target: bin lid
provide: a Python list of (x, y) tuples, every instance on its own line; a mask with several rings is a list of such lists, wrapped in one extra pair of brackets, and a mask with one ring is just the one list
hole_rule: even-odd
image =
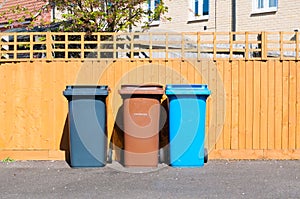
[(206, 84), (173, 84), (171, 85), (167, 85), (166, 88), (166, 95), (205, 95), (207, 96), (211, 94), (211, 92)]
[(137, 85), (130, 84), (126, 85), (121, 85), (121, 89), (119, 90), (119, 94), (124, 95), (143, 94), (144, 94), (163, 95), (164, 93), (163, 86), (158, 84), (151, 84)]
[(107, 96), (108, 94), (108, 86), (104, 85), (67, 85), (65, 91), (63, 91), (63, 95), (67, 97), (68, 96)]

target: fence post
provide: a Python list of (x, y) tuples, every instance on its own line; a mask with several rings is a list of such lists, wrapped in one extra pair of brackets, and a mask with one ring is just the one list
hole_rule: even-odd
[(267, 41), (266, 32), (262, 32), (261, 35), (261, 58), (262, 60), (266, 60), (267, 58), (267, 44), (268, 46)]
[(216, 32), (213, 32), (213, 60), (216, 61), (217, 57), (217, 41)]
[(281, 30), (280, 35), (280, 60), (283, 60), (284, 59), (284, 55), (283, 48), (284, 50), (283, 41), (284, 38), (283, 37), (283, 32)]
[(197, 60), (200, 60), (201, 58), (201, 44), (200, 41), (201, 43), (200, 36), (200, 32), (197, 32)]
[(52, 55), (52, 43), (51, 32), (46, 32), (46, 60), (49, 61), (53, 58)]
[(295, 32), (295, 40), (296, 46), (295, 51), (296, 49), (296, 54), (295, 59), (298, 60), (299, 58), (299, 32), (297, 32), (299, 31)]
[(248, 60), (249, 58), (249, 40), (248, 42), (249, 33), (247, 32), (245, 32), (245, 60)]
[(231, 32), (229, 34), (229, 45), (230, 43), (229, 50), (229, 60), (232, 61), (233, 57), (233, 42), (235, 35), (235, 33)]

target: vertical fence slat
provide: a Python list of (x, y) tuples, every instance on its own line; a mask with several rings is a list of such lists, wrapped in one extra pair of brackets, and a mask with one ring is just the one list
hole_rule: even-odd
[(282, 138), (281, 136), (282, 142), (282, 149), (288, 149), (289, 127), (289, 86), (289, 62), (285, 61), (283, 61), (283, 67), (282, 65), (283, 71), (283, 75), (282, 73), (283, 78), (282, 85), (282, 101), (283, 99), (282, 108), (283, 106), (282, 115)]
[(226, 95), (226, 115), (224, 127), (224, 149), (230, 149), (231, 147), (231, 116), (232, 110), (231, 112), (232, 106), (231, 100), (232, 90), (231, 84), (232, 78), (231, 80), (232, 74), (231, 63), (227, 61), (224, 61), (225, 65), (224, 66), (224, 83)]
[(215, 149), (216, 142), (217, 124), (217, 117), (218, 111), (216, 106), (212, 106), (217, 104), (217, 78), (216, 80), (217, 74), (217, 70), (215, 62), (209, 62), (209, 77), (208, 84), (210, 91), (211, 89), (212, 94), (210, 98), (210, 112), (209, 110), (210, 116), (209, 126), (208, 145), (209, 149)]
[(268, 74), (268, 67), (267, 62), (262, 62), (261, 65), (261, 88), (260, 93), (261, 97), (260, 112), (261, 117), (260, 120), (260, 149), (267, 149), (268, 147), (268, 122), (267, 124), (268, 118)]
[(130, 83), (135, 84), (139, 83), (138, 82), (137, 77), (137, 70), (136, 68), (138, 67), (136, 67), (138, 63), (136, 62), (128, 62), (129, 68), (129, 72), (130, 70), (129, 75), (129, 79)]
[[(151, 63), (154, 65), (152, 65), (151, 70), (151, 82), (155, 83), (159, 82), (159, 62), (158, 60)], [(148, 65), (148, 63), (145, 64)]]
[(54, 140), (52, 140), (56, 137), (52, 134), (55, 133), (54, 128), (54, 123), (55, 117), (54, 110), (55, 112), (54, 96), (55, 90), (54, 92), (55, 86), (54, 87), (55, 82), (53, 81), (55, 77), (55, 72), (54, 67), (51, 67), (51, 65), (44, 65), (42, 69), (43, 74), (42, 79), (44, 87), (42, 91), (43, 92), (43, 96), (45, 97), (42, 103), (43, 103), (43, 110), (42, 108), (43, 114), (42, 112), (43, 117), (43, 121), (47, 121), (43, 123), (44, 131), (42, 131), (46, 134), (40, 136), (44, 136), (50, 140), (48, 142), (44, 142), (42, 143), (42, 147), (49, 148), (53, 148), (54, 146)]
[(297, 73), (296, 68), (296, 63), (294, 62), (289, 62), (290, 66), (289, 79), (289, 123), (288, 121), (289, 127), (289, 131), (288, 129), (289, 135), (289, 139), (288, 137), (289, 142), (288, 149), (295, 149), (296, 145), (296, 121), (297, 123), (296, 116), (296, 101), (297, 95), (296, 97), (297, 91), (296, 93), (297, 87), (296, 77)]
[(238, 126), (239, 132), (238, 131), (239, 136), (239, 149), (245, 149), (246, 147), (246, 118), (245, 116), (246, 110), (246, 69), (245, 62), (241, 61), (239, 64), (239, 86), (238, 90), (239, 88), (238, 94), (239, 92), (239, 99), (238, 112), (239, 128)]
[(136, 67), (137, 73), (137, 80), (138, 84), (149, 83), (151, 83), (152, 70), (153, 64), (154, 62), (151, 63), (151, 67), (150, 65), (144, 66), (143, 65), (144, 61), (142, 60), (143, 61), (138, 61), (139, 63), (137, 69)]
[(195, 62), (196, 71), (195, 69), (195, 75), (194, 80), (195, 78), (195, 83), (200, 84), (203, 82), (202, 78), (202, 74), (201, 61), (198, 60), (196, 61)]
[(13, 95), (15, 98), (14, 103), (15, 101), (15, 110), (14, 108), (15, 117), (14, 122), (15, 124), (13, 128), (14, 130), (13, 136), (13, 140), (15, 144), (13, 146), (17, 148), (25, 148), (24, 143), (25, 145), (25, 132), (26, 134), (24, 119), (26, 117), (25, 113), (28, 112), (24, 110), (25, 104), (24, 106), (26, 92), (24, 92), (26, 88), (28, 82), (26, 81), (25, 72), (25, 71), (26, 64), (24, 64), (25, 67), (22, 67), (21, 64), (17, 64), (16, 67), (16, 87), (14, 95)]
[(296, 126), (296, 148), (299, 149), (300, 149), (300, 62), (296, 62), (296, 73), (297, 71), (296, 77), (297, 87), (296, 91), (297, 95), (297, 103), (296, 101), (297, 106), (296, 121), (297, 121)]
[(174, 60), (172, 63), (172, 84), (180, 84), (181, 82), (180, 72), (181, 68), (181, 60)]
[(0, 82), (1, 80), (0, 87), (0, 111), (0, 124), (1, 128), (0, 133), (0, 146), (4, 147), (7, 144), (5, 144), (7, 141), (6, 135), (7, 137), (6, 123), (7, 123), (6, 119), (7, 115), (7, 111), (6, 110), (8, 106), (7, 105), (8, 102), (7, 101), (8, 96), (7, 93), (7, 84), (8, 82), (6, 77), (7, 75), (7, 71), (8, 71), (6, 66), (1, 66), (0, 69)]
[(189, 82), (189, 83), (194, 84), (195, 82), (195, 61), (188, 61), (187, 64), (188, 62), (187, 73), (187, 78)]
[(180, 74), (181, 78), (180, 83), (185, 84), (187, 84), (189, 82), (187, 78), (188, 76), (188, 62), (186, 61), (182, 61), (180, 67)]
[(231, 135), (231, 149), (238, 149), (239, 133), (238, 135), (239, 119), (238, 114), (239, 106), (238, 108), (239, 95), (238, 90), (239, 92), (239, 61), (232, 61), (232, 85), (231, 83), (232, 91), (232, 110), (231, 116), (232, 116)]
[[(105, 74), (106, 69), (109, 64), (108, 61), (102, 61), (98, 63), (97, 62), (94, 64), (93, 71), (93, 78), (97, 84), (103, 84), (103, 85), (107, 83), (107, 76)], [(123, 62), (123, 64), (127, 65), (126, 62)]]
[[(6, 94), (6, 101), (7, 105), (5, 107), (5, 114), (6, 112), (5, 119), (5, 123), (4, 130), (5, 130), (4, 134), (5, 140), (9, 140), (9, 142), (7, 142), (7, 148), (11, 148), (11, 147), (13, 143), (12, 136), (13, 136), (15, 132), (13, 129), (13, 124), (15, 123), (14, 118), (15, 115), (14, 112), (16, 104), (15, 102), (15, 98), (13, 95), (16, 90), (16, 64), (12, 64), (14, 65), (3, 66), (6, 68), (6, 79), (5, 79), (8, 84), (7, 83)], [(8, 106), (9, 102), (11, 102), (10, 105), (9, 104)]]
[(173, 72), (172, 67), (174, 60), (173, 60), (169, 62), (165, 62), (164, 64), (166, 69), (164, 70), (166, 70), (165, 75), (166, 73), (165, 80), (166, 84), (171, 84), (172, 82), (172, 76)]
[(246, 115), (245, 113), (246, 121), (246, 149), (252, 149), (253, 139), (253, 96), (253, 84), (254, 78), (253, 80), (254, 70), (253, 71), (254, 66), (253, 61), (247, 61), (246, 64), (246, 106)]
[(268, 103), (268, 119), (267, 123), (268, 129), (268, 149), (274, 149), (275, 147), (275, 123), (275, 89), (278, 89), (276, 88), (275, 87), (275, 61), (269, 61), (268, 64)]
[(127, 84), (129, 83), (128, 78), (128, 66), (127, 62), (122, 62), (118, 64), (120, 65), (119, 66), (121, 71), (121, 76), (119, 80), (118, 79), (119, 83), (120, 84)]
[(260, 147), (260, 124), (261, 120), (260, 113), (260, 105), (261, 101), (260, 90), (261, 89), (260, 74), (261, 67), (260, 62), (254, 62), (254, 76), (253, 99), (254, 106), (253, 107), (253, 149), (259, 149)]
[[(210, 61), (208, 60), (204, 60), (201, 62), (202, 76), (203, 82), (204, 84), (208, 84), (209, 82), (209, 75)], [(206, 123), (205, 130), (206, 134), (206, 138), (205, 147), (209, 147), (209, 138), (210, 134), (209, 129), (210, 120), (205, 120), (207, 121)], [(210, 111), (211, 97), (209, 97), (207, 101), (206, 118), (210, 118)]]
[(166, 64), (164, 63), (167, 63), (163, 60), (159, 60), (157, 64), (158, 66), (158, 81), (160, 84), (164, 84), (165, 86), (166, 82)]
[(275, 149), (281, 149), (281, 145), (282, 139), (281, 140), (282, 126), (282, 106), (283, 100), (282, 102), (283, 94), (283, 86), (282, 65), (280, 61), (276, 61), (275, 66)]
[(216, 145), (216, 149), (223, 149), (224, 145), (224, 135), (223, 130), (225, 115), (225, 107), (226, 107), (225, 103), (225, 99), (223, 94), (225, 94), (225, 90), (223, 90), (224, 82), (223, 84), (224, 70), (223, 61), (218, 61), (216, 62), (217, 66), (217, 100), (217, 110), (216, 108), (217, 114), (217, 127), (216, 138), (217, 142)]

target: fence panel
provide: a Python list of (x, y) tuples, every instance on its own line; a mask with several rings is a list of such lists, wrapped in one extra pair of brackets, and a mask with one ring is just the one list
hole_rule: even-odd
[(167, 61), (159, 59), (155, 60), (118, 60), (114, 61), (106, 60), (101, 61), (73, 62), (25, 62), (0, 64), (0, 71), (0, 159), (9, 156), (16, 159), (65, 159), (64, 150), (68, 150), (68, 112), (67, 101), (61, 93), (68, 84), (108, 84), (111, 89), (107, 102), (108, 110), (108, 132), (110, 138), (116, 127), (116, 120), (122, 100), (118, 92), (121, 84), (144, 83), (176, 84), (181, 83), (206, 83), (213, 92), (208, 101), (206, 132), (207, 136), (206, 145), (209, 149), (211, 158), (241, 159), (270, 158), (281, 158), (300, 159), (299, 102), (300, 94), (299, 77), (299, 63), (294, 60), (285, 61), (275, 60), (262, 61), (258, 60), (192, 60), (172, 59)]

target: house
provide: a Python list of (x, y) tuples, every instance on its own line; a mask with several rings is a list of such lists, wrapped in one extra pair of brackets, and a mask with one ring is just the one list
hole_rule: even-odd
[[(252, 31), (297, 31), (300, 27), (300, 20), (299, 16), (300, 6), (300, 1), (280, 0), (211, 0), (175, 0), (165, 0), (164, 3), (169, 9), (167, 16), (172, 18), (171, 22), (162, 19), (152, 24), (151, 30), (182, 32), (205, 31), (209, 32)], [(150, 0), (149, 6), (157, 4), (160, 0)]]
[[(21, 0), (23, 1), (15, 0), (1, 0), (0, 3), (0, 31), (4, 31), (8, 29), (19, 27), (25, 27), (27, 26), (34, 20), (38, 21), (51, 22), (54, 16), (53, 15), (53, 10), (48, 2), (43, 0)], [(13, 19), (16, 20), (21, 18), (25, 19), (21, 23), (17, 22), (9, 23), (9, 20)], [(27, 8), (26, 12), (22, 12), (18, 11), (17, 7), (22, 8)]]

